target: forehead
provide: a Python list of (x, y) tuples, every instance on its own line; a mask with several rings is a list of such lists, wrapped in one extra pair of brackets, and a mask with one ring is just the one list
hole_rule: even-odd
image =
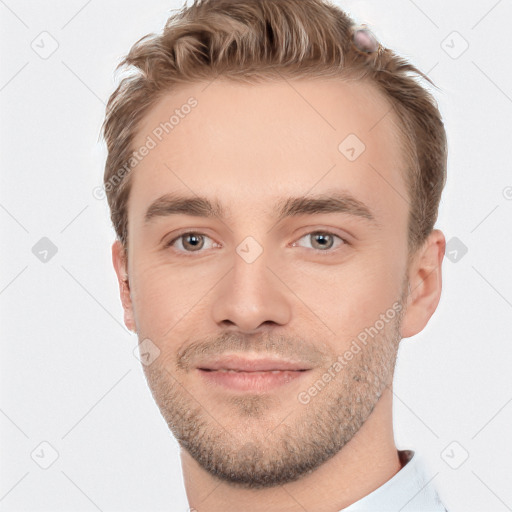
[(243, 84), (221, 79), (208, 83), (199, 83), (183, 86), (161, 98), (145, 116), (136, 135), (133, 146), (134, 151), (145, 145), (151, 148), (132, 172), (132, 189), (129, 201), (129, 216), (142, 217), (147, 206), (161, 195), (172, 191), (221, 199), (227, 212), (272, 211), (268, 207), (276, 198), (331, 190), (336, 187), (347, 190), (385, 216), (405, 215), (408, 206), (404, 178), (405, 159), (402, 143), (391, 106), (373, 85), (361, 81), (321, 80), (285, 80), (255, 84)]

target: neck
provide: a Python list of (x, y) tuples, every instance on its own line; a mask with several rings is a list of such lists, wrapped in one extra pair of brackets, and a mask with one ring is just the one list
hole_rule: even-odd
[(335, 512), (352, 504), (372, 492), (393, 477), (401, 468), (397, 450), (394, 441), (392, 421), (392, 389), (387, 388), (364, 425), (344, 448), (316, 470), (297, 481), (277, 487), (260, 490), (239, 489), (217, 479), (202, 469), (192, 457), (183, 448), (181, 455), (185, 487), (190, 507), (198, 512), (254, 512), (264, 510), (275, 512), (302, 512), (306, 510), (315, 510), (315, 512)]

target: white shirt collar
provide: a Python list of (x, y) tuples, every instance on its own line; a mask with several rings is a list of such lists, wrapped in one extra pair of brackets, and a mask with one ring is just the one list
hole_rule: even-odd
[(421, 457), (413, 451), (409, 450), (398, 451), (400, 460), (403, 466), (401, 470), (376, 490), (339, 512), (443, 512), (447, 512), (440, 500), (432, 482), (433, 477), (427, 478), (423, 461)]

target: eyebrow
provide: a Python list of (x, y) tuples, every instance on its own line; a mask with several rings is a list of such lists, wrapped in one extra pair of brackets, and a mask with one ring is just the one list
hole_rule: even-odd
[[(326, 192), (322, 194), (278, 199), (274, 209), (278, 222), (286, 218), (295, 216), (328, 213), (343, 213), (365, 219), (375, 224), (379, 224), (372, 210), (365, 204), (347, 192)], [(167, 194), (158, 198), (148, 207), (144, 218), (146, 223), (158, 217), (165, 217), (179, 214), (192, 216), (225, 219), (226, 212), (218, 200), (211, 200), (205, 197), (197, 196), (188, 196), (173, 194)]]

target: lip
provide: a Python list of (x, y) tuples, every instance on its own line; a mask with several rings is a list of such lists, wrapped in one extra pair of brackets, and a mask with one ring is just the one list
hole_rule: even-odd
[(311, 369), (308, 365), (299, 362), (282, 359), (265, 357), (266, 358), (255, 358), (251, 359), (246, 357), (232, 355), (219, 357), (202, 364), (198, 364), (197, 368), (201, 370), (208, 370), (212, 371), (219, 370), (232, 370), (240, 372), (260, 372), (283, 371), (303, 371)]
[(223, 356), (198, 365), (196, 369), (204, 380), (210, 385), (219, 386), (230, 391), (251, 392), (261, 393), (273, 390), (297, 380), (304, 376), (311, 368), (300, 362), (274, 358), (250, 358), (233, 355), (231, 356)]
[(306, 370), (288, 370), (254, 371), (216, 370), (210, 370), (198, 369), (201, 376), (208, 385), (218, 386), (231, 391), (250, 392), (254, 392), (258, 393), (271, 391), (297, 380), (309, 372)]

